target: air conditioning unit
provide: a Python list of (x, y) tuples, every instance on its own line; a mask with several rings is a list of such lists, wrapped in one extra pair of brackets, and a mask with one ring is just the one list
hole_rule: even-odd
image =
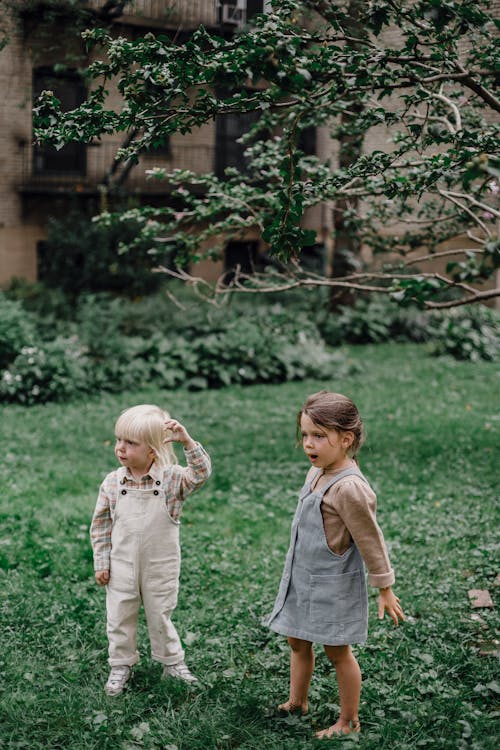
[(224, 4), (220, 6), (221, 19), (221, 23), (225, 25), (237, 27), (243, 26), (244, 22), (244, 10), (234, 5)]

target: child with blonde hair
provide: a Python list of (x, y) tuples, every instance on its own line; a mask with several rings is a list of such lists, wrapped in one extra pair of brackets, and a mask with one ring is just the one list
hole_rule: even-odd
[[(107, 631), (111, 671), (105, 686), (106, 693), (111, 696), (120, 695), (129, 679), (132, 666), (138, 662), (137, 635), (139, 610), (142, 602), (146, 615), (153, 659), (164, 665), (163, 676), (171, 676), (190, 683), (197, 681), (185, 664), (183, 648), (171, 618), (177, 602), (180, 565), (179, 520), (185, 498), (208, 480), (211, 472), (210, 458), (200, 443), (194, 441), (183, 425), (157, 406), (145, 404), (126, 409), (115, 423), (115, 454), (121, 467), (107, 475), (101, 485), (90, 531), (94, 557), (95, 578), (98, 584), (106, 586)], [(179, 466), (171, 442), (181, 442), (188, 466)]]
[(321, 643), (336, 672), (340, 702), (340, 716), (333, 725), (317, 733), (319, 740), (360, 731), (359, 708), (361, 685), (360, 669), (350, 644), (365, 642), (367, 635), (368, 609), (364, 562), (368, 570), (371, 585), (379, 589), (378, 616), (382, 619), (386, 611), (395, 624), (404, 617), (399, 600), (392, 591), (394, 577), (382, 533), (376, 519), (376, 496), (357, 465), (356, 454), (363, 440), (363, 425), (354, 402), (343, 395), (321, 390), (307, 399), (297, 418), (298, 437), (311, 464), (292, 524), (290, 544), (274, 609), (266, 624), (273, 630), (287, 637), (291, 649), (289, 699), (278, 707), (283, 712), (307, 713), (309, 687), (314, 668), (313, 643)]

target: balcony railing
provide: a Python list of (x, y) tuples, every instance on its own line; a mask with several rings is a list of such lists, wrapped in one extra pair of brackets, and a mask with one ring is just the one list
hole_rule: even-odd
[[(95, 191), (99, 185), (103, 184), (112, 165), (117, 150), (122, 146), (122, 142), (113, 140), (87, 146), (85, 174), (79, 174), (61, 169), (57, 171), (40, 169), (40, 161), (34, 165), (32, 154), (26, 153), (23, 165), (22, 189), (26, 191), (47, 192), (70, 190), (80, 192)], [(170, 145), (168, 154), (157, 152), (142, 155), (138, 164), (134, 165), (128, 174), (122, 186), (127, 192), (154, 193), (167, 193), (170, 189), (165, 181), (148, 178), (146, 171), (156, 167), (161, 167), (169, 171), (176, 169), (188, 169), (200, 175), (215, 170), (215, 147), (210, 144), (179, 143), (173, 139)], [(124, 166), (119, 164), (114, 176), (117, 180)]]
[[(216, 22), (215, 0), (132, 0), (124, 6), (123, 17), (128, 19), (163, 21), (167, 26), (171, 24), (180, 24), (188, 28), (193, 28), (203, 24), (209, 26), (214, 26)], [(99, 10), (105, 5), (106, 0), (88, 0), (88, 5), (93, 8)]]

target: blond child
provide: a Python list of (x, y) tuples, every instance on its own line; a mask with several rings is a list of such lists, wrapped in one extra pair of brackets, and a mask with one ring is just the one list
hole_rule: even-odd
[[(152, 658), (164, 665), (163, 675), (177, 678), (187, 682), (197, 682), (184, 662), (184, 652), (177, 632), (171, 620), (177, 601), (180, 565), (179, 520), (184, 500), (207, 480), (211, 471), (210, 458), (202, 446), (193, 440), (183, 425), (157, 406), (146, 404), (132, 407), (123, 412), (115, 424), (115, 455), (121, 467), (107, 475), (101, 486), (90, 530), (96, 582), (106, 587), (107, 631), (111, 671), (105, 686), (106, 693), (111, 696), (120, 695), (129, 679), (132, 666), (139, 661), (137, 646), (138, 615), (142, 602), (147, 619)], [(179, 442), (183, 446), (187, 467), (179, 466), (171, 442)]]
[(308, 709), (308, 691), (314, 668), (313, 643), (321, 643), (336, 672), (340, 702), (340, 716), (333, 725), (317, 733), (319, 740), (360, 731), (359, 710), (362, 674), (350, 644), (366, 642), (368, 610), (364, 563), (367, 567), (371, 585), (379, 589), (378, 616), (382, 619), (386, 611), (396, 626), (404, 617), (399, 600), (392, 591), (394, 577), (382, 533), (376, 519), (376, 496), (356, 464), (356, 454), (363, 440), (363, 425), (357, 409), (351, 400), (340, 394), (322, 391), (310, 396), (298, 414), (297, 429), (304, 450), (311, 464), (292, 524), (290, 544), (274, 609), (266, 624), (273, 630), (287, 637), (291, 650), (289, 699), (279, 706), (280, 711), (306, 713)]

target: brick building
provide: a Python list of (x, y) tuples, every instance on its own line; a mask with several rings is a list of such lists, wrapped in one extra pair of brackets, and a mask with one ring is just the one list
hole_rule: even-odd
[[(0, 287), (16, 276), (34, 280), (38, 277), (38, 262), (46, 235), (47, 216), (64, 217), (74, 208), (94, 215), (102, 208), (103, 190), (117, 151), (123, 144), (123, 137), (106, 136), (92, 144), (69, 144), (60, 151), (47, 147), (35, 147), (32, 142), (32, 101), (42, 89), (53, 89), (67, 109), (74, 107), (85, 98), (85, 85), (77, 71), (89, 62), (78, 34), (66, 33), (71, 19), (43, 14), (44, 2), (25, 3), (19, 0), (19, 8), (32, 7), (37, 12), (13, 14), (9, 20), (8, 43), (0, 53), (0, 165)], [(240, 165), (243, 149), (235, 142), (247, 125), (244, 115), (225, 115), (186, 134), (173, 134), (163, 149), (141, 156), (140, 162), (126, 176), (123, 187), (137, 202), (164, 205), (169, 199), (168, 187), (162, 182), (146, 180), (146, 170), (154, 166), (189, 169), (199, 173), (213, 171), (220, 175), (226, 166)], [(113, 34), (135, 38), (150, 30), (178, 36), (189, 33), (200, 25), (227, 35), (256, 13), (266, 11), (267, 0), (135, 0), (123, 4), (122, 12), (112, 20)], [(214, 279), (236, 262), (242, 262), (259, 252), (260, 239), (250, 233), (245, 242), (231, 242), (226, 248), (225, 258), (218, 263), (206, 262), (194, 272)], [(323, 203), (309, 210), (305, 218), (305, 225), (315, 229), (329, 256), (332, 249), (332, 207)], [(325, 161), (330, 157), (335, 161), (335, 143), (331, 141), (327, 128), (317, 128), (309, 148)], [(384, 148), (388, 134), (381, 128), (370, 133), (364, 145), (365, 150)], [(110, 4), (105, 0), (83, 0), (79, 5), (101, 14)], [(110, 106), (119, 100), (119, 93), (111, 91)], [(398, 30), (387, 30), (388, 35), (397, 35)]]
[[(22, 13), (9, 19), (8, 43), (0, 54), (0, 88), (3, 100), (0, 109), (0, 161), (3, 165), (0, 177), (0, 285), (6, 285), (14, 276), (34, 280), (38, 277), (38, 257), (43, 248), (48, 216), (61, 218), (74, 209), (97, 213), (102, 205), (103, 187), (117, 151), (123, 145), (124, 137), (103, 136), (101, 141), (89, 144), (69, 144), (59, 151), (49, 147), (35, 147), (32, 142), (32, 102), (39, 92), (45, 89), (53, 90), (67, 110), (76, 106), (85, 98), (85, 84), (76, 71), (90, 62), (77, 33), (66, 33), (66, 26), (71, 20), (44, 15), (39, 3), (36, 14)], [(162, 182), (147, 180), (146, 170), (154, 166), (190, 169), (198, 173), (213, 171), (220, 175), (226, 166), (238, 165), (242, 158), (242, 147), (235, 142), (246, 126), (245, 116), (228, 115), (206, 124), (186, 135), (173, 134), (163, 149), (141, 156), (139, 163), (128, 174), (123, 184), (126, 193), (141, 203), (164, 204), (168, 199), (168, 188)], [(112, 23), (113, 34), (134, 38), (150, 30), (174, 35), (187, 34), (200, 25), (228, 35), (256, 13), (266, 10), (265, 0), (169, 0), (133, 0)], [(245, 243), (230, 243), (226, 252), (226, 261), (206, 263), (196, 271), (214, 279), (223, 271), (224, 267), (258, 252), (258, 237), (250, 235)], [(316, 229), (319, 221), (327, 222), (327, 210), (313, 209), (308, 219)], [(107, 5), (105, 0), (89, 0), (85, 5), (98, 12)], [(328, 137), (319, 133), (319, 148), (327, 147)], [(111, 91), (110, 106), (118, 99), (119, 93)]]

